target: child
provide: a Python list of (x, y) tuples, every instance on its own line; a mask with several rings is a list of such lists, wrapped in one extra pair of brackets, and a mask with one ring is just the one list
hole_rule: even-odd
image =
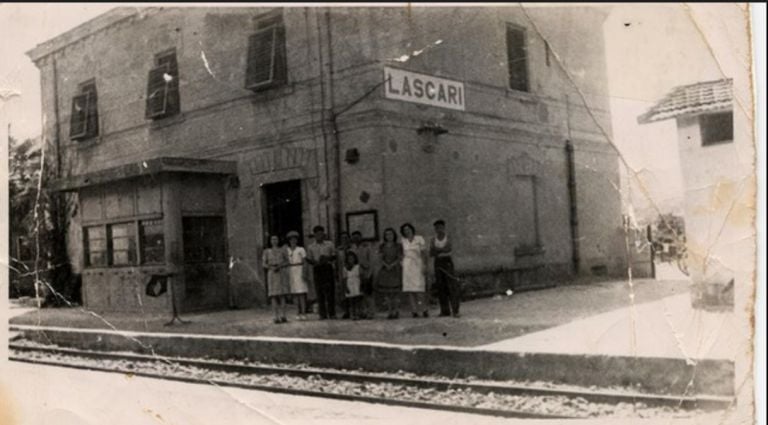
[(267, 269), (267, 277), (268, 295), (271, 301), (274, 313), (274, 323), (278, 324), (287, 322), (285, 311), (285, 306), (286, 298), (290, 293), (290, 286), (282, 270), (288, 261), (286, 250), (279, 247), (279, 239), (277, 235), (272, 235), (269, 239), (270, 247), (264, 250), (262, 259), (264, 268)]
[(360, 303), (362, 297), (361, 290), (361, 285), (360, 268), (357, 256), (353, 251), (347, 251), (345, 258), (345, 265), (343, 275), (344, 278), (345, 294), (350, 307), (350, 312), (353, 320), (358, 320), (361, 318)]
[(291, 293), (297, 301), (299, 309), (298, 320), (306, 320), (306, 302), (308, 286), (304, 276), (305, 260), (307, 254), (303, 247), (298, 246), (299, 233), (295, 231), (291, 231), (286, 235), (289, 242), (287, 249), (288, 264), (286, 266)]

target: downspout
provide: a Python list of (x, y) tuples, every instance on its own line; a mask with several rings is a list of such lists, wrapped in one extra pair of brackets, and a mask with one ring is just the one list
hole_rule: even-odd
[(567, 182), (569, 203), (570, 229), (571, 233), (572, 251), (571, 266), (574, 274), (578, 274), (580, 263), (579, 241), (577, 205), (575, 171), (574, 150), (571, 140), (567, 138), (565, 146), (567, 170)]
[[(320, 89), (320, 126), (323, 142), (323, 162), (326, 186), (325, 203), (326, 220), (330, 220), (330, 210), (328, 201), (331, 183), (328, 162), (328, 138), (326, 124), (326, 103), (325, 99), (326, 91), (324, 78), (325, 78), (322, 41), (321, 32), (321, 24), (319, 16), (316, 13), (315, 20), (317, 35), (318, 60), (319, 64), (318, 69), (318, 74)], [(330, 222), (326, 222), (326, 227), (330, 226)]]
[(61, 167), (62, 165), (60, 147), (60, 125), (58, 93), (58, 82), (57, 63), (55, 58), (52, 54), (53, 87), (53, 93), (54, 99), (53, 103), (54, 109), (54, 144), (56, 152), (55, 159), (56, 157), (56, 170), (55, 174), (57, 178), (61, 178)]
[(335, 106), (334, 89), (334, 72), (333, 51), (332, 30), (331, 13), (329, 8), (326, 8), (325, 12), (328, 52), (328, 62), (329, 72), (328, 81), (330, 120), (332, 130), (334, 145), (334, 165), (336, 177), (335, 196), (335, 206), (334, 221), (337, 238), (341, 234), (342, 228), (342, 213), (343, 209), (342, 194), (341, 146), (340, 137), (337, 120), (338, 115), (334, 113)]
[(569, 204), (569, 216), (572, 250), (571, 265), (572, 271), (575, 275), (579, 275), (580, 259), (580, 250), (578, 224), (577, 195), (576, 189), (575, 166), (574, 150), (572, 140), (570, 113), (570, 102), (569, 97), (566, 93), (564, 97), (566, 113), (566, 122), (567, 136), (565, 147), (566, 155), (567, 181)]

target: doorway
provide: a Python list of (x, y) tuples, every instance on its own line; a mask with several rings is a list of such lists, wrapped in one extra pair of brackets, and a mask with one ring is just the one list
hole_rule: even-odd
[(185, 285), (182, 312), (219, 309), (226, 307), (228, 302), (228, 270), (226, 246), (227, 240), (225, 221), (223, 216), (184, 216), (182, 220), (184, 255), (184, 279)]
[(289, 231), (295, 231), (299, 233), (299, 244), (303, 246), (304, 242), (303, 238), (302, 201), (301, 180), (292, 180), (281, 182), (262, 185), (264, 204), (264, 230), (265, 228), (264, 241), (266, 247), (268, 243), (268, 237), (271, 235), (278, 235), (282, 244), (287, 242), (284, 238)]

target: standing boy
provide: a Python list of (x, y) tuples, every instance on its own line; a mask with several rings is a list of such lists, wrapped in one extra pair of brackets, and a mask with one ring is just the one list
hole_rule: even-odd
[(325, 230), (323, 226), (316, 226), (313, 228), (314, 240), (308, 247), (307, 262), (313, 266), (313, 273), (319, 307), (319, 314), (320, 320), (329, 319), (336, 319), (335, 310), (335, 276), (334, 263), (336, 256), (336, 252), (333, 242), (325, 239)]
[(442, 220), (438, 220), (434, 222), (435, 235), (430, 244), (430, 254), (434, 259), (435, 286), (437, 291), (441, 310), (439, 316), (445, 317), (447, 316), (460, 317), (459, 311), (460, 297), (460, 286), (459, 282), (454, 275), (454, 266), (451, 255), (452, 251), (452, 246), (445, 229), (445, 222)]

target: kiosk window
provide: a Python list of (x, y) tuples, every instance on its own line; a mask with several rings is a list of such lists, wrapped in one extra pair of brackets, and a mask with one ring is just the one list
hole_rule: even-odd
[(85, 260), (87, 266), (106, 266), (107, 261), (106, 250), (106, 239), (104, 227), (99, 226), (97, 227), (86, 227), (83, 229), (85, 242)]
[(165, 250), (164, 249), (164, 243), (163, 224), (162, 220), (146, 220), (139, 223), (140, 238), (141, 260), (143, 264), (159, 264), (164, 263)]
[(124, 223), (122, 224), (114, 224), (109, 226), (109, 230), (111, 253), (110, 265), (126, 265), (135, 264), (136, 256), (136, 249), (133, 223)]

